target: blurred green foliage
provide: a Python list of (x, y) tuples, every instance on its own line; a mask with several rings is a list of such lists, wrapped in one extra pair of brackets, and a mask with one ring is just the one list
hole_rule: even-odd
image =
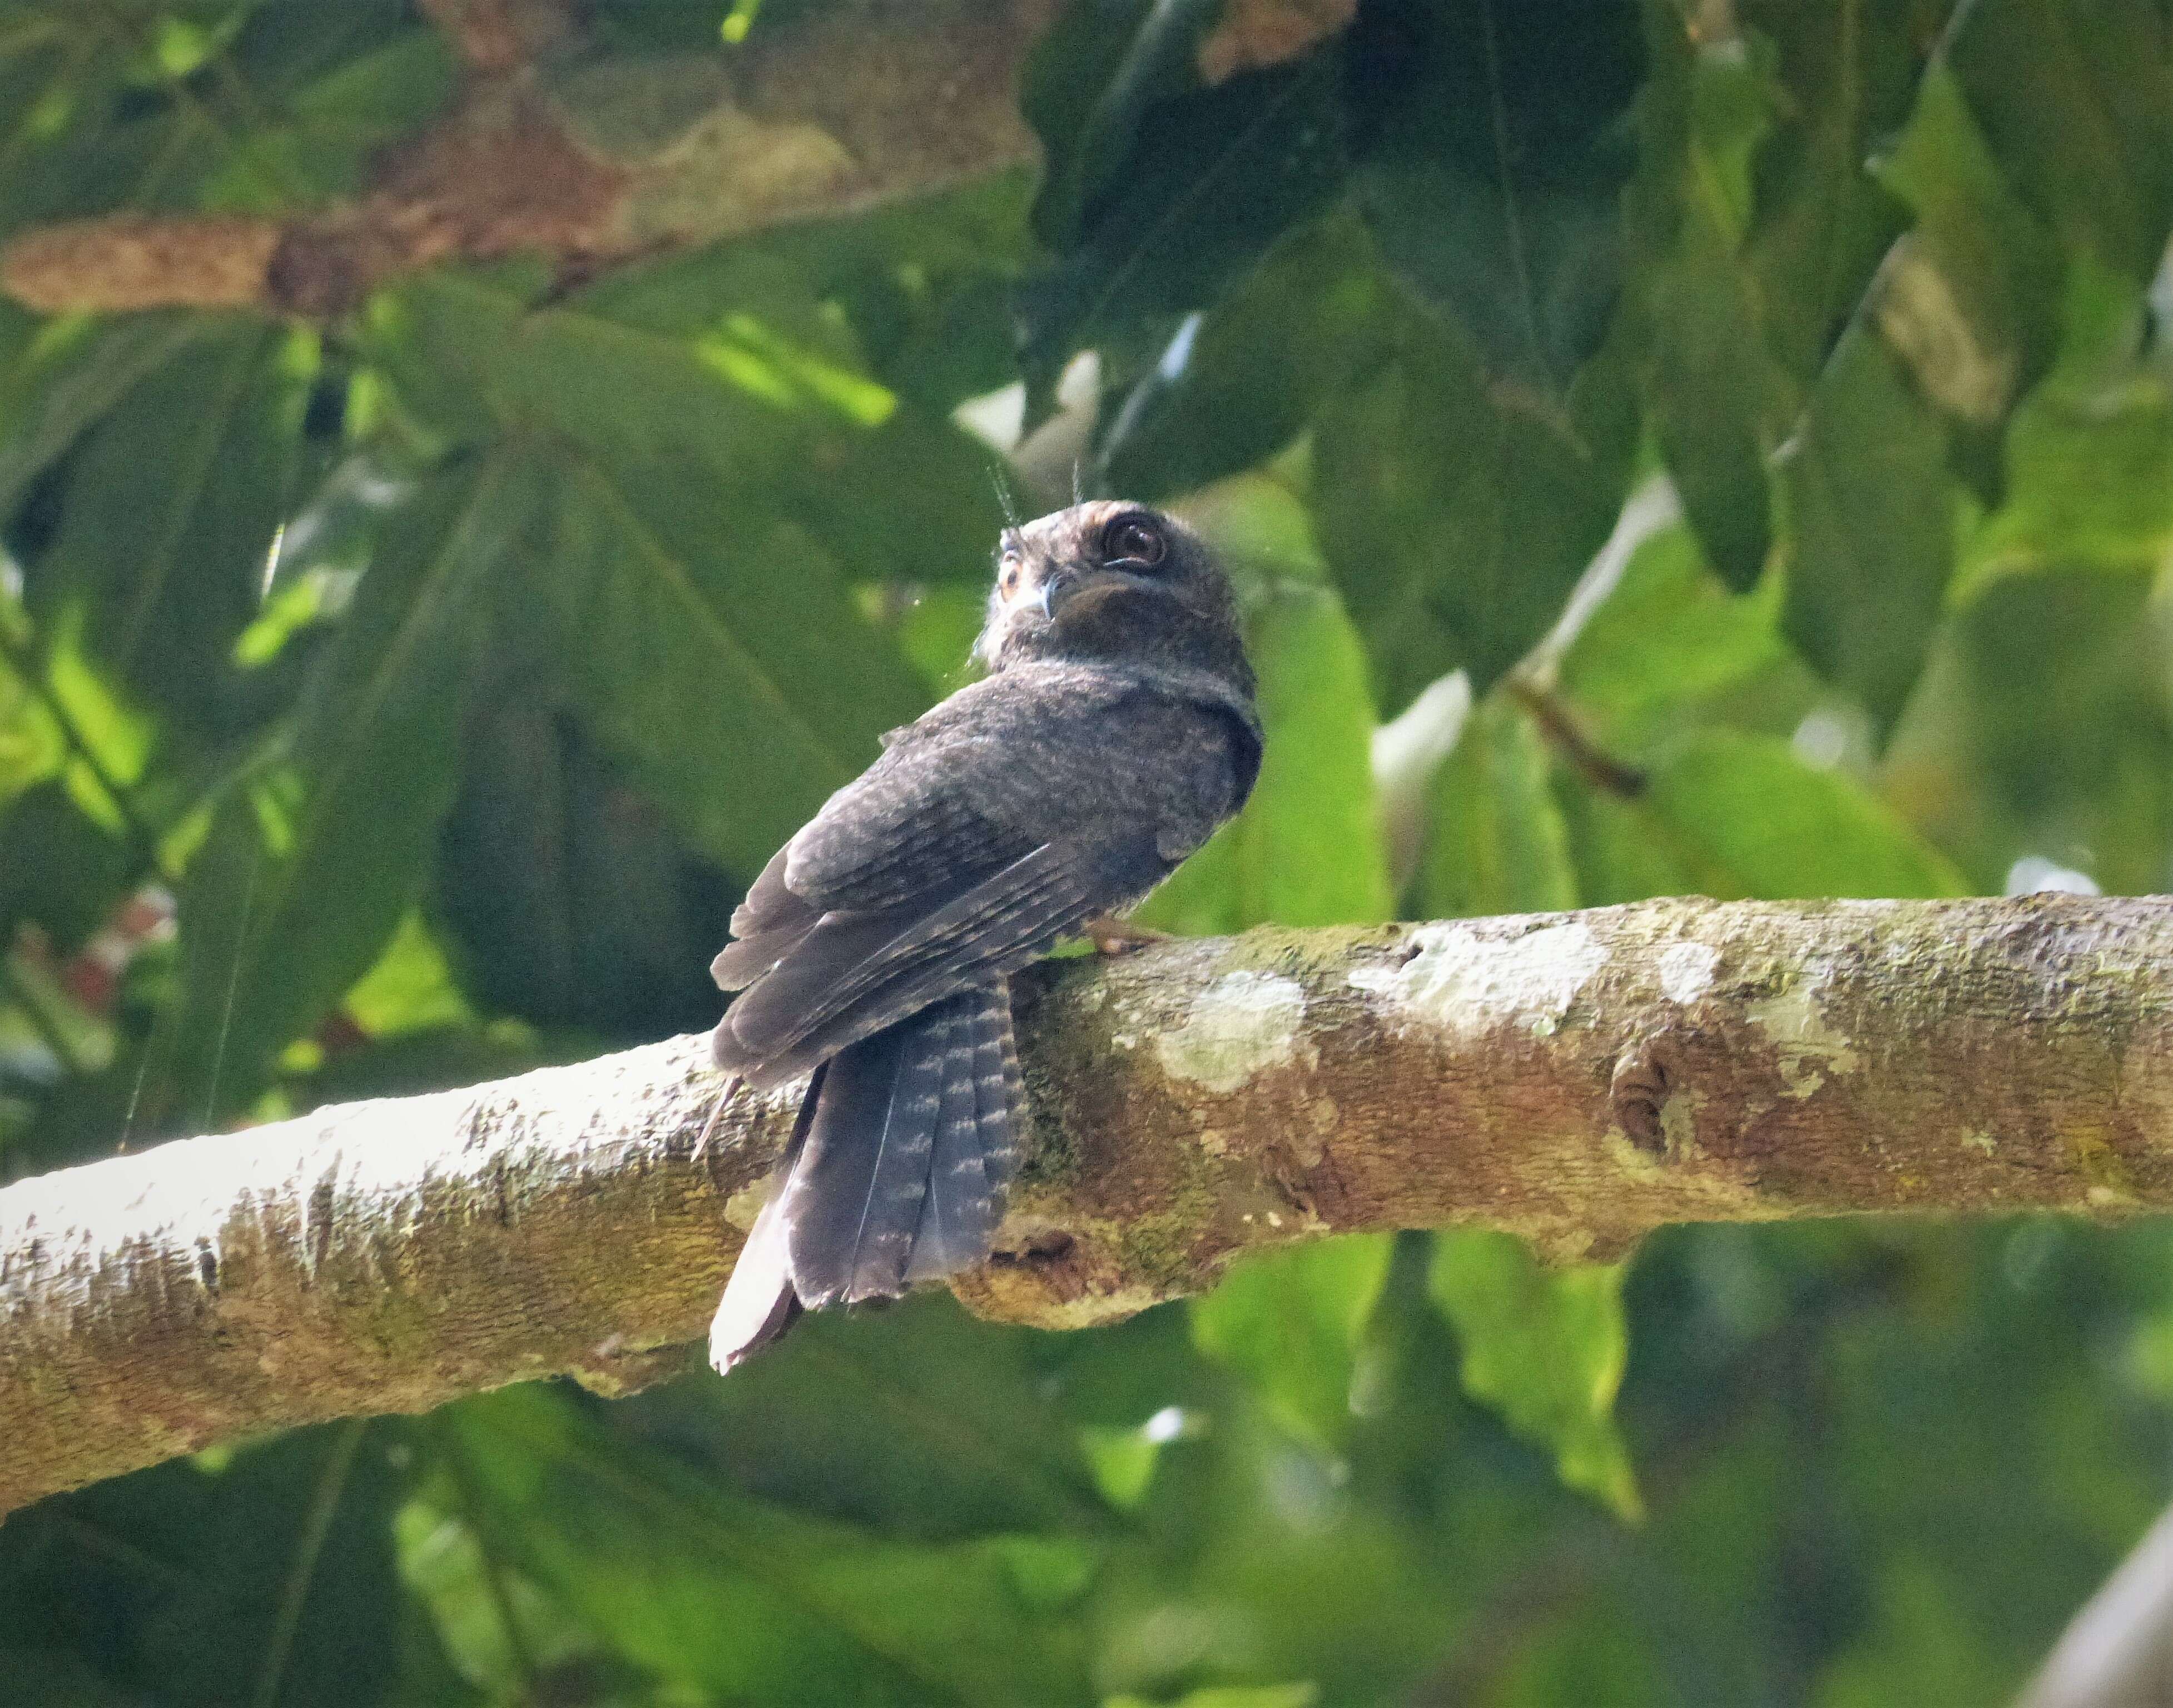
[[(1185, 931), (1598, 905), (1673, 892), (1771, 897), (2165, 886), (2173, 859), (2173, 19), (2164, 0), (1377, 0), (1300, 57), (1207, 87), (1196, 57), (1229, 4), (1072, 0), (1034, 58), (1023, 97), (1047, 169), (564, 283), (530, 261), (419, 274), (319, 326), (232, 313), (38, 318), (0, 300), (0, 1177), (335, 1098), (454, 1083), (710, 1021), (704, 966), (741, 884), (891, 727), (957, 684), (1000, 509), (960, 403), (1016, 381), (1037, 423), (1078, 350), (1100, 361), (1082, 482), (1182, 506), (1226, 544), (1245, 588), (1271, 746), (1253, 806), (1156, 898), (1152, 917)], [(728, 1384), (700, 1374), (617, 1404), (549, 1386), (234, 1447), (41, 1504), (0, 1528), (0, 1702), (830, 1704), (1976, 1705), (2009, 1692), (2165, 1497), (2173, 1428), (2173, 1240), (2040, 1220), (1670, 1230), (1621, 1267), (1553, 1272), (1484, 1231), (1312, 1245), (1253, 1263), (1206, 1301), (1062, 1337), (973, 1323), (943, 1298), (802, 1330)], [(402, 0), (0, 0), (0, 234), (81, 213), (306, 208), (360, 186), (371, 156), (443, 112), (457, 80), (444, 42)], [(595, 0), (577, 56), (720, 56), (832, 1)]]

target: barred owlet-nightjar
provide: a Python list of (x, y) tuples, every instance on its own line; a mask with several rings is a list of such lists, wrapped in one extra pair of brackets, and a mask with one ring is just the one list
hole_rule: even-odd
[(812, 1075), (771, 1194), (742, 1251), (712, 1326), (711, 1360), (723, 1371), (782, 1334), (802, 1310), (882, 1297), (967, 1269), (986, 1258), (1019, 1158), (1027, 1118), (1013, 1044), (1008, 978), (1067, 936), (1091, 934), (1139, 902), (1246, 801), (1263, 746), (1254, 686), (1229, 584), (1203, 542), (1172, 518), (1135, 504), (1096, 500), (1003, 532), (986, 624), (975, 649), (989, 673), (885, 738), (885, 752), (773, 857), (731, 919), (732, 940), (712, 964), (719, 987), (737, 993), (713, 1036), (718, 1064), (757, 1090)]

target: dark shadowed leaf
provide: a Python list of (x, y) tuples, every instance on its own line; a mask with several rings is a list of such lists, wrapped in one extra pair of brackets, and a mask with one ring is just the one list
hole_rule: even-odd
[(1787, 373), (1804, 385), (1811, 383), (1901, 225), (1901, 210), (1867, 169), (1876, 144), (1903, 123), (1942, 1), (1872, 6), (1852, 0), (1804, 7), (1782, 0), (1751, 0), (1740, 9), (1746, 34), (1772, 43), (1771, 67), (1778, 85), (1772, 138), (1755, 156), (1755, 210), (1747, 244), (1761, 321), (1769, 348)]
[(752, 1700), (879, 1700), (911, 1703), (1075, 1701), (1085, 1695), (1079, 1641), (1064, 1608), (1092, 1580), (1095, 1550), (1080, 1539), (1010, 1537), (932, 1546), (910, 1545), (734, 1495), (598, 1423), (561, 1393), (529, 1387), (469, 1402), (448, 1416), (448, 1446), (473, 1497), (473, 1527), (485, 1548), (501, 1553), (617, 1654), (659, 1682)]
[(1150, 498), (1184, 492), (1255, 465), (1283, 449), (1302, 432), (1323, 397), (1347, 374), (1371, 366), (1385, 344), (1388, 298), (1372, 244), (1350, 213), (1340, 213), (1291, 234), (1182, 340), (1183, 363), (1173, 376), (1156, 375), (1143, 406), (1121, 412), (1104, 445), (1104, 456), (1113, 488)]
[(2173, 23), (2156, 0), (2110, 0), (2079, 8), (2050, 0), (1992, 0), (1967, 8), (1949, 49), (1950, 62), (2003, 174), (2070, 251), (2085, 253), (2142, 284), (2159, 268), (2173, 213)]
[[(403, 1490), (404, 1426), (355, 1420), (218, 1454), (215, 1462), (181, 1460), (57, 1501), (11, 1522), (0, 1538), (0, 1588), (13, 1605), (9, 1635), (35, 1630), (97, 1658), (97, 1674), (125, 1700), (224, 1708), (238, 1701), (337, 1708), (402, 1701), (405, 1609), (393, 1564), (392, 1517)], [(49, 1571), (56, 1554), (67, 1565), (42, 1579), (35, 1570), (41, 1554)]]
[(1622, 392), (1604, 361), (1590, 365), (1572, 393), (1572, 407), (1591, 406), (1577, 429), (1500, 396), (1464, 340), (1409, 313), (1400, 318), (1392, 357), (1351, 377), (1324, 406), (1314, 427), (1314, 490), (1322, 544), (1353, 618), (1369, 644), (1382, 710), (1397, 712), (1422, 687), (1453, 669), (1465, 668), (1480, 692), (1524, 655), (1559, 616), (1565, 596), (1612, 525), (1626, 475), (1628, 422), (1614, 412)]
[(1539, 10), (1480, 0), (1379, 5), (1366, 12), (1351, 42), (1355, 197), (1393, 269), (1465, 329), (1490, 374), (1522, 386), (1545, 407), (1566, 414), (1571, 380), (1602, 340), (1620, 277), (1620, 191), (1632, 164), (1628, 109), (1642, 68), (1636, 16), (1615, 0), (1578, 0)]
[(200, 728), (215, 723), (229, 693), (235, 641), (258, 612), (277, 530), (287, 515), (301, 457), (301, 418), (316, 364), (315, 342), (260, 322), (235, 321), (181, 350), (128, 392), (81, 446), (70, 476), (99, 494), (96, 502), (68, 504), (53, 544), (35, 560), (30, 584), (33, 612), (82, 626), (85, 649), (138, 697)]
[(49, 325), (44, 334), (0, 380), (0, 521), (11, 517), (29, 485), (64, 454), (84, 432), (117, 406), (131, 390), (195, 342), (229, 331), (235, 323), (225, 317), (195, 316), (176, 312), (140, 315), (105, 322), (82, 321)]
[(1770, 543), (1767, 460), (1793, 413), (1793, 388), (1771, 359), (1759, 322), (1756, 286), (1741, 249), (1753, 213), (1752, 160), (1769, 132), (1780, 94), (1772, 81), (1771, 46), (1757, 35), (1693, 40), (1690, 21), (1669, 0), (1645, 6), (1650, 78), (1638, 104), (1642, 159), (1630, 196), (1631, 304), (1648, 328), (1642, 381), (1652, 427), (1692, 525), (1725, 581), (1741, 591), (1761, 573)]
[(206, 1120), (247, 1101), (277, 1050), (315, 1024), (375, 960), (421, 887), (436, 828), (453, 795), (459, 726), (489, 583), (521, 541), (542, 495), (534, 477), (496, 461), (469, 464), (428, 484), (391, 520), (336, 641), (318, 660), (284, 750), (229, 794), (191, 865), (182, 893), (182, 1005), (175, 1024), (175, 1059)]
[(1034, 229), (1052, 247), (1064, 248), (1079, 238), (1122, 169), (1132, 157), (1148, 107), (1200, 87), (1194, 61), (1198, 46), (1221, 8), (1212, 0), (1075, 0), (1036, 46), (1021, 94), (1021, 110), (1041, 138), (1044, 154), (1043, 179), (1034, 211)]
[(1782, 481), (1795, 542), (1787, 566), (1783, 627), (1790, 639), (1827, 679), (1856, 693), (1882, 729), (1891, 724), (1917, 677), (1950, 574), (1955, 533), (1954, 483), (1947, 471), (1945, 434), (1874, 331), (1860, 326), (1846, 334), (1812, 394), (1800, 434), (1782, 464)]
[(1112, 192), (1099, 203), (1076, 245), (1022, 294), (1022, 364), (1035, 393), (1045, 392), (1072, 352), (1107, 337), (1135, 333), (1143, 321), (1210, 305), (1287, 231), (1318, 213), (1340, 189), (1344, 172), (1344, 113), (1331, 57), (1324, 54), (1153, 107), (1143, 116), (1132, 153)]

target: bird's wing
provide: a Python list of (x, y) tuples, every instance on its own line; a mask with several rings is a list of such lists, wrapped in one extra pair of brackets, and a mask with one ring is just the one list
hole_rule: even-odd
[(772, 858), (731, 918), (733, 940), (712, 962), (713, 978), (725, 990), (744, 989), (792, 956), (826, 915), (930, 912), (1031, 852), (1038, 843), (972, 806), (973, 773), (995, 769), (1003, 757), (972, 741), (928, 747), (883, 761), (831, 798), (819, 814)]
[(1099, 847), (1076, 842), (1046, 843), (981, 881), (916, 898), (914, 903), (872, 913), (828, 912), (776, 966), (758, 978), (729, 1009), (714, 1038), (718, 1063), (758, 1086), (779, 1085), (850, 1044), (970, 984), (1003, 978), (1042, 954), (1116, 901), (1145, 889), (1166, 869), (1149, 834)]
[(776, 1085), (920, 1007), (1017, 969), (1097, 914), (1142, 896), (1230, 809), (1230, 741), (1217, 716), (1135, 682), (1062, 683), (1060, 692), (995, 679), (956, 695), (830, 802), (758, 878), (734, 923), (745, 931), (714, 963), (720, 985), (742, 989), (714, 1034), (718, 1061), (758, 1086)]

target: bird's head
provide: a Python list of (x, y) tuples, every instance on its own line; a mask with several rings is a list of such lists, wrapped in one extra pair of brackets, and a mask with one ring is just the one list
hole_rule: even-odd
[(975, 654), (994, 671), (1027, 660), (1153, 664), (1206, 669), (1250, 697), (1253, 684), (1230, 583), (1209, 548), (1192, 531), (1162, 512), (1131, 502), (1095, 499), (1003, 531), (996, 552), (996, 579)]

